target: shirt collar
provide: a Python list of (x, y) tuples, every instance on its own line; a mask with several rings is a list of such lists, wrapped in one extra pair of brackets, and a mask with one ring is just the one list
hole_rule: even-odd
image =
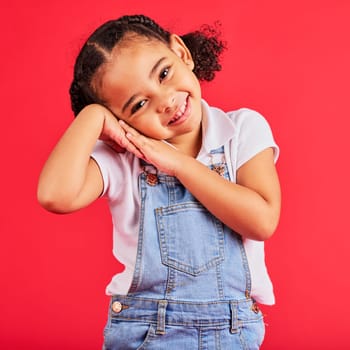
[(218, 108), (210, 107), (205, 100), (202, 99), (202, 128), (203, 136), (202, 147), (200, 153), (210, 153), (210, 151), (218, 148), (222, 146), (226, 143), (233, 138), (235, 129), (233, 124), (231, 120), (226, 113), (219, 109)]

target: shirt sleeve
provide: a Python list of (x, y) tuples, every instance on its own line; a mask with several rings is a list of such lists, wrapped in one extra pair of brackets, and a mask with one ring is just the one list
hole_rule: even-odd
[(118, 197), (119, 190), (123, 183), (122, 168), (122, 163), (120, 155), (110, 147), (103, 142), (102, 141), (98, 141), (95, 146), (93, 152), (91, 156), (96, 162), (100, 170), (103, 179), (103, 183), (104, 187), (101, 196), (107, 196), (111, 200)]
[(275, 141), (270, 127), (266, 119), (262, 115), (255, 111), (248, 109), (240, 109), (237, 113), (236, 118), (238, 133), (237, 164), (236, 162), (237, 169), (256, 155), (265, 149), (272, 147), (274, 151), (274, 161), (276, 162), (279, 156), (279, 148)]

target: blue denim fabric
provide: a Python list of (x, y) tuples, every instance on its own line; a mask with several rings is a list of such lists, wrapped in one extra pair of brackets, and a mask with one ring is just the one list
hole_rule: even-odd
[[(251, 280), (247, 259), (241, 237), (223, 224), (203, 207), (181, 184), (176, 178), (162, 174), (157, 175), (158, 184), (150, 183), (146, 172), (140, 175), (139, 182), (141, 201), (141, 218), (136, 265), (133, 279), (128, 296), (112, 296), (108, 320), (104, 333), (105, 339), (104, 350), (148, 349), (152, 350), (163, 349), (201, 349), (221, 350), (228, 349), (259, 349), (264, 336), (264, 326), (262, 314), (250, 296)], [(226, 163), (224, 177), (229, 178)], [(212, 153), (223, 153), (223, 147)]]

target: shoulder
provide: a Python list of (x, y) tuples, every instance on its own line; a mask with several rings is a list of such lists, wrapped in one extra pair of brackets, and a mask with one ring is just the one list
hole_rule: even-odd
[(221, 139), (234, 138), (236, 143), (238, 142), (237, 138), (244, 141), (245, 137), (252, 138), (257, 136), (259, 140), (266, 137), (270, 139), (273, 138), (271, 128), (266, 118), (260, 113), (255, 110), (247, 108), (243, 108), (227, 111), (223, 111), (222, 109), (204, 104), (204, 111), (206, 112), (207, 118), (205, 129), (214, 130), (208, 134), (217, 134)]
[(265, 117), (261, 114), (255, 110), (247, 108), (241, 108), (239, 109), (226, 112), (226, 114), (230, 119), (235, 126), (240, 129), (242, 128), (244, 129), (257, 128), (261, 127), (271, 129)]
[(204, 100), (203, 103), (204, 110), (210, 122), (210, 127), (216, 126), (216, 127), (221, 129), (229, 127), (233, 128), (230, 132), (234, 131), (236, 133), (242, 131), (249, 130), (253, 128), (265, 128), (270, 130), (269, 124), (264, 116), (255, 110), (245, 107), (233, 110), (225, 111), (215, 106), (209, 106)]
[(272, 130), (269, 123), (265, 117), (257, 111), (247, 108), (243, 108), (228, 112), (227, 111), (227, 115), (230, 119), (234, 125), (236, 131), (239, 135), (241, 142), (260, 143), (259, 142), (263, 143), (267, 140), (274, 143), (274, 139), (273, 135)]
[(233, 125), (235, 132), (235, 134), (231, 141), (231, 150), (235, 155), (237, 169), (260, 152), (269, 147), (273, 148), (274, 152), (274, 160), (277, 161), (279, 154), (279, 147), (275, 141), (273, 133), (269, 123), (263, 115), (255, 110), (247, 108), (241, 108), (226, 113)]

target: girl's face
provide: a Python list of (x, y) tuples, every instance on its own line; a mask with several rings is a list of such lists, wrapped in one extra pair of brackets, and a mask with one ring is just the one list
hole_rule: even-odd
[(108, 106), (115, 115), (145, 135), (160, 140), (165, 140), (175, 145), (187, 142), (187, 137), (200, 137), (201, 119), (201, 94), (198, 80), (192, 71), (194, 64), (188, 49), (177, 35), (172, 35), (169, 47), (157, 40), (151, 40), (141, 36), (135, 36), (130, 40), (123, 41), (116, 47), (112, 53), (111, 61), (104, 65), (99, 93), (106, 102)]

